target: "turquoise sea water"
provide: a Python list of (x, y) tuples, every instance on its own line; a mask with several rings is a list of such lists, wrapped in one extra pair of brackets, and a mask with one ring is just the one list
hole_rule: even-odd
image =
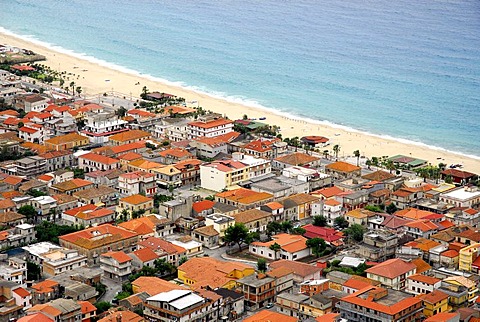
[(377, 0), (358, 1), (354, 0), (239, 1), (227, 0), (178, 0), (174, 1), (146, 0), (126, 1), (120, 0), (84, 1), (36, 0), (0, 0), (0, 27), (19, 35), (26, 36), (146, 74), (251, 105), (261, 106), (300, 117), (333, 123), (380, 135), (386, 135), (405, 140), (409, 140), (480, 157), (480, 2), (476, 0), (397, 1)]

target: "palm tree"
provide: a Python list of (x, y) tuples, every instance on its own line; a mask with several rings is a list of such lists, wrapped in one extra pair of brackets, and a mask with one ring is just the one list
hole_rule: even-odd
[(353, 154), (357, 159), (357, 166), (359, 166), (360, 151), (359, 150), (355, 150), (353, 153)]
[(388, 160), (386, 163), (386, 167), (389, 171), (391, 174), (393, 169), (394, 171), (396, 168), (396, 167), (393, 161), (392, 160)]
[(338, 154), (340, 150), (340, 147), (337, 143), (335, 146), (334, 144), (333, 150), (335, 154), (337, 161), (338, 159)]
[(328, 150), (324, 150), (323, 152), (323, 156), (326, 157), (324, 158), (328, 160), (329, 152)]
[(277, 251), (278, 253), (281, 249), (281, 246), (277, 243), (275, 243), (269, 246), (270, 250), (273, 250), (275, 253), (275, 261), (277, 258)]
[(371, 169), (372, 161), (369, 159), (367, 159), (366, 162), (366, 164), (369, 170)]
[(79, 85), (77, 88), (76, 86), (76, 91), (80, 97), (81, 92), (82, 94), (82, 89)]

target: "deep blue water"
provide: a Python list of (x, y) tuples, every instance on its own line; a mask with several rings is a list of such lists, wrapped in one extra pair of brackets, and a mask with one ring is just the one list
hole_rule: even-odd
[(254, 0), (235, 1), (225, 0), (134, 0), (71, 1), (51, 0), (0, 0), (0, 26), (17, 34), (26, 35), (138, 71), (232, 99), (239, 99), (299, 116), (335, 123), (378, 134), (416, 141), (465, 153), (480, 156), (480, 1), (382, 0), (298, 0), (294, 1)]

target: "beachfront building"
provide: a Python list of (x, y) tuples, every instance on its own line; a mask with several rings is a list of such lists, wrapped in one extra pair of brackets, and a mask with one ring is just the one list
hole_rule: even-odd
[(472, 185), (472, 186), (459, 187), (459, 188), (445, 192), (440, 195), (440, 201), (450, 204), (454, 205), (457, 207), (472, 207), (480, 204), (480, 191), (478, 187)]
[(214, 113), (201, 116), (194, 122), (188, 123), (188, 127), (189, 139), (197, 137), (214, 137), (233, 132), (233, 121), (224, 118), (219, 114)]
[(109, 137), (117, 133), (129, 130), (125, 127), (129, 122), (120, 119), (113, 113), (105, 112), (102, 110), (88, 112), (85, 119), (85, 127), (82, 133), (86, 135), (91, 143), (102, 144), (108, 142)]

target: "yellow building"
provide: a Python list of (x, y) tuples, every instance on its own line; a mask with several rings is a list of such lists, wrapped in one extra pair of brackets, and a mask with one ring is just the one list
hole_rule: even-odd
[(288, 220), (301, 220), (307, 218), (311, 216), (311, 205), (319, 201), (320, 199), (319, 197), (308, 194), (302, 193), (292, 195), (282, 200), (281, 202), (284, 207), (284, 214)]
[(449, 294), (449, 304), (456, 309), (456, 308), (469, 306), (471, 304), (477, 299), (478, 295), (478, 289), (475, 282), (465, 277), (461, 276), (453, 276), (444, 279), (439, 290), (443, 291)]
[(448, 305), (449, 295), (439, 290), (434, 290), (433, 292), (426, 294), (419, 295), (423, 302), (424, 309), (423, 312), (425, 317), (429, 317), (437, 314), (443, 312), (447, 312), (449, 309)]
[(135, 194), (127, 197), (121, 198), (116, 210), (117, 214), (122, 214), (125, 209), (128, 214), (128, 218), (132, 218), (132, 213), (137, 213), (143, 211), (143, 215), (148, 215), (153, 208), (153, 199), (139, 194)]
[(174, 165), (168, 165), (158, 168), (152, 169), (152, 173), (156, 175), (157, 183), (160, 186), (164, 188), (174, 187), (174, 188), (178, 187), (182, 185), (181, 175), (182, 175), (181, 171), (177, 169)]
[(345, 214), (345, 219), (348, 221), (350, 225), (357, 224), (364, 226), (366, 226), (368, 221), (368, 218), (375, 216), (375, 213), (371, 211), (358, 208), (360, 209), (355, 209), (350, 211)]
[(208, 215), (205, 218), (205, 225), (208, 226), (213, 226), (214, 229), (218, 232), (219, 232), (219, 237), (222, 242), (225, 235), (225, 232), (228, 227), (236, 225), (235, 224), (235, 218), (232, 217), (224, 214), (219, 213), (216, 213)]
[(253, 267), (237, 262), (223, 262), (210, 257), (194, 257), (178, 267), (178, 278), (186, 285), (194, 289), (197, 289), (208, 286), (213, 289), (218, 288), (223, 288), (232, 289), (236, 287), (238, 279), (251, 275), (255, 272)]
[(70, 133), (65, 135), (57, 136), (45, 141), (45, 145), (48, 150), (52, 150), (61, 151), (76, 148), (74, 147), (79, 147), (87, 145), (90, 143), (88, 137), (75, 133)]
[(250, 176), (249, 167), (239, 161), (231, 160), (219, 160), (211, 163), (200, 165), (200, 176), (202, 189), (203, 188), (214, 191), (219, 191), (236, 185), (239, 183), (249, 180)]
[(478, 256), (478, 255), (480, 248), (480, 243), (476, 243), (471, 245), (470, 245), (461, 249), (459, 253), (459, 270), (464, 271), (470, 272), (472, 269), (472, 264)]

